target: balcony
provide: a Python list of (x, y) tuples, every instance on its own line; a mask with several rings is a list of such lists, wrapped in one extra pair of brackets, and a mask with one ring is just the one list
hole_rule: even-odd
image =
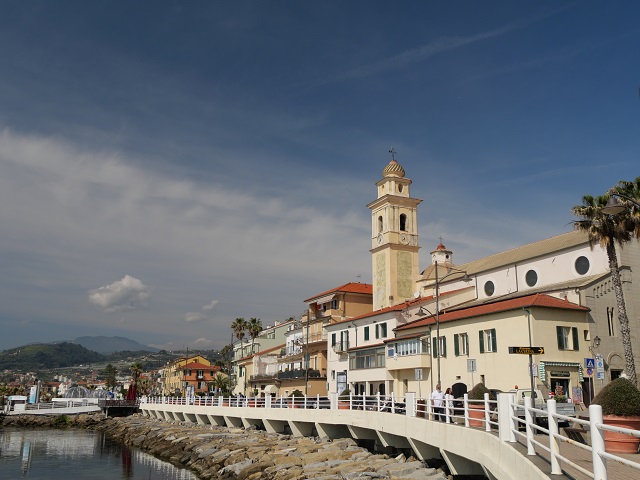
[(273, 380), (279, 377), (277, 373), (257, 373), (259, 374), (251, 375), (250, 377), (250, 381), (254, 381)]
[(394, 370), (399, 370), (421, 368), (431, 368), (431, 358), (429, 353), (417, 353), (419, 354), (403, 355), (396, 357), (388, 357), (386, 360), (386, 368), (391, 371)]
[(344, 342), (339, 342), (332, 346), (332, 347), (334, 351), (335, 352), (339, 354), (348, 352), (349, 346), (349, 342), (343, 341)]
[[(305, 378), (305, 370), (291, 370), (289, 371), (283, 371), (278, 373), (278, 379), (282, 380), (283, 379), (292, 379)], [(308, 378), (321, 378), (322, 376), (318, 370), (309, 369), (308, 374)]]

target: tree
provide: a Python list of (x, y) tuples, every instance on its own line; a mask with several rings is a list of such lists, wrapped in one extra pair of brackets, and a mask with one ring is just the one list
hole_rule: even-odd
[(617, 243), (622, 248), (623, 244), (631, 240), (632, 234), (630, 228), (632, 222), (628, 209), (616, 215), (608, 215), (602, 210), (606, 205), (610, 195), (594, 197), (590, 195), (585, 195), (582, 200), (582, 204), (572, 207), (572, 213), (581, 219), (572, 222), (576, 228), (587, 233), (591, 247), (598, 243), (604, 248), (607, 254), (617, 306), (618, 317), (625, 359), (625, 367), (627, 375), (634, 385), (637, 385), (637, 380), (629, 324), (623, 292), (615, 244)]
[(234, 320), (231, 325), (231, 329), (233, 330), (234, 334), (238, 340), (242, 343), (245, 333), (247, 329), (247, 322), (244, 318), (240, 317)]
[(209, 385), (215, 387), (216, 391), (224, 395), (229, 393), (229, 377), (219, 372), (213, 377), (213, 378)]
[(263, 328), (260, 319), (256, 318), (251, 318), (247, 324), (247, 330), (252, 340), (252, 354), (254, 349), (255, 338), (262, 332)]
[(640, 177), (632, 181), (621, 181), (609, 191), (609, 195), (613, 195), (617, 197), (619, 204), (627, 210), (628, 216), (625, 220), (626, 222), (626, 227), (636, 238), (640, 238)]
[(117, 370), (110, 362), (105, 368), (103, 372), (104, 377), (106, 382), (107, 389), (112, 390), (116, 387), (116, 380)]
[(219, 352), (222, 360), (226, 359), (228, 355), (232, 352), (233, 348), (233, 345), (231, 344), (227, 344), (229, 345), (225, 345)]

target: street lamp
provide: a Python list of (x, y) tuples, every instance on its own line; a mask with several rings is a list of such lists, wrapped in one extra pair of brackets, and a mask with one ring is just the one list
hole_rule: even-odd
[[(310, 361), (308, 352), (309, 344), (309, 331), (310, 327), (309, 322), (309, 317), (307, 316), (306, 334), (305, 351), (305, 359), (304, 363), (305, 367), (305, 377), (304, 375), (305, 380), (304, 393), (306, 398), (308, 391), (308, 385), (309, 365)], [(293, 323), (297, 327), (303, 328), (304, 325), (301, 318), (301, 320)]]
[[(435, 289), (436, 311), (435, 315), (436, 323), (437, 366), (437, 384), (441, 386), (441, 364), (440, 360), (441, 346), (440, 341), (439, 300), (439, 290), (440, 282), (452, 275), (458, 273), (464, 274), (462, 280), (466, 282), (471, 280), (466, 271), (447, 265), (446, 268), (449, 273), (445, 274), (442, 278), (438, 278), (438, 261), (434, 261), (435, 269)], [(420, 314), (420, 310), (424, 307), (421, 307), (418, 313)]]
[(634, 199), (625, 195), (618, 193), (611, 193), (604, 208), (602, 208), (602, 212), (609, 215), (615, 215), (620, 213), (628, 209), (628, 206), (619, 203), (616, 197), (619, 197), (633, 204), (640, 209), (640, 204)]

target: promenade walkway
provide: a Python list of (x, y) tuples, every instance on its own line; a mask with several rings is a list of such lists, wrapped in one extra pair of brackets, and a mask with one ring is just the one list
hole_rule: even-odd
[[(600, 406), (590, 406), (591, 419), (581, 420), (556, 414), (554, 401), (548, 401), (548, 411), (537, 410), (529, 405), (518, 406), (513, 395), (501, 394), (497, 401), (471, 401), (466, 397), (460, 406), (448, 401), (444, 413), (444, 422), (435, 420), (435, 412), (428, 399), (419, 399), (412, 393), (403, 398), (383, 397), (351, 397), (347, 400), (331, 397), (271, 399), (219, 398), (198, 399), (170, 398), (146, 399), (140, 406), (143, 413), (157, 418), (237, 427), (255, 425), (274, 432), (289, 432), (295, 435), (349, 436), (353, 438), (374, 440), (384, 447), (409, 448), (422, 460), (440, 455), (455, 474), (488, 474), (492, 478), (512, 480), (550, 478), (613, 480), (640, 479), (640, 454), (612, 456), (604, 451), (604, 430), (621, 430), (602, 423)], [(567, 420), (584, 424), (595, 438), (594, 445), (579, 445), (564, 435), (560, 423)], [(531, 412), (548, 417), (549, 429), (538, 427), (531, 420)], [(625, 431), (636, 437), (640, 437), (640, 431)]]

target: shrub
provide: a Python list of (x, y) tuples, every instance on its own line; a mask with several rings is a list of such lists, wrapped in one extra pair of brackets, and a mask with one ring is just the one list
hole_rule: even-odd
[(564, 395), (555, 395), (554, 398), (555, 399), (557, 403), (567, 403), (567, 397)]
[(291, 393), (290, 397), (304, 397), (304, 396), (303, 392), (298, 389), (296, 389)]
[(640, 416), (640, 390), (629, 380), (625, 378), (619, 378), (606, 385), (595, 397), (592, 403), (602, 406), (603, 415), (615, 415), (625, 417), (629, 417)]
[(341, 397), (349, 397), (351, 394), (350, 389), (347, 387), (346, 389), (342, 391), (339, 395)]
[(63, 428), (69, 426), (70, 422), (70, 418), (65, 415), (58, 415), (53, 421), (53, 425), (54, 427)]
[(490, 399), (494, 400), (496, 398), (492, 394), (490, 390), (482, 383), (478, 383), (468, 392), (468, 396), (469, 400), (484, 400), (484, 393), (490, 393)]

